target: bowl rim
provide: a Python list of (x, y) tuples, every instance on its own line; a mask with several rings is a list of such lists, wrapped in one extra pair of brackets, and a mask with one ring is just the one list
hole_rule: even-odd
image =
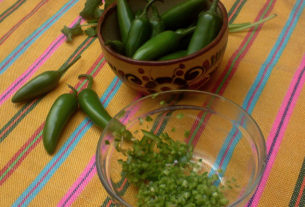
[(105, 42), (103, 37), (101, 33), (101, 29), (104, 22), (108, 14), (114, 12), (114, 10), (116, 6), (116, 2), (113, 3), (106, 8), (101, 16), (98, 21), (97, 31), (97, 35), (100, 43), (101, 44), (103, 49), (104, 49), (113, 56), (122, 61), (127, 62), (131, 64), (141, 65), (148, 66), (169, 65), (172, 64), (179, 63), (182, 61), (187, 61), (195, 58), (196, 57), (200, 56), (208, 51), (220, 42), (226, 33), (228, 36), (228, 16), (227, 11), (225, 7), (221, 1), (218, 2), (218, 7), (220, 10), (221, 14), (223, 18), (223, 23), (221, 28), (218, 34), (214, 40), (206, 46), (200, 50), (196, 52), (186, 56), (179, 58), (170, 60), (154, 61), (148, 61), (136, 60), (123, 55), (117, 53), (108, 46), (105, 45)]
[[(261, 156), (262, 160), (261, 161), (261, 167), (258, 171), (257, 177), (255, 179), (252, 185), (248, 187), (248, 188), (238, 200), (234, 201), (229, 207), (233, 207), (240, 203), (244, 201), (258, 185), (263, 175), (266, 165), (267, 152), (266, 143), (264, 136), (258, 124), (252, 116), (244, 109), (239, 105), (233, 101), (220, 95), (213, 93), (205, 91), (185, 89), (179, 89), (177, 90), (171, 90), (159, 92), (152, 94), (147, 95), (142, 97), (131, 103), (122, 108), (109, 122), (119, 115), (121, 111), (125, 110), (130, 107), (142, 101), (147, 99), (152, 98), (158, 94), (181, 93), (181, 92), (186, 93), (197, 93), (201, 94), (215, 97), (223, 100), (231, 104), (241, 111), (245, 116), (251, 120), (256, 127), (259, 133), (259, 140), (262, 144), (261, 149), (263, 153)], [(111, 188), (108, 183), (106, 178), (104, 178), (102, 171), (102, 167), (100, 164), (100, 150), (105, 131), (104, 129), (103, 131), (98, 141), (96, 153), (96, 167), (98, 176), (103, 186), (111, 197), (118, 201), (122, 204), (127, 207), (133, 207), (123, 199), (111, 190)], [(106, 129), (108, 124), (103, 128)]]

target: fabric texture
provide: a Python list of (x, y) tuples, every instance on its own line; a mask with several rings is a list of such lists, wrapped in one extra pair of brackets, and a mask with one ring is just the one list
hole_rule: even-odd
[[(97, 37), (78, 36), (72, 43), (67, 43), (65, 37), (60, 31), (64, 25), (74, 25), (80, 18), (79, 13), (85, 4), (85, 0), (67, 0), (59, 1), (37, 0), (0, 0), (0, 153), (0, 206), (113, 206), (112, 202), (97, 176), (95, 160), (96, 146), (102, 130), (93, 125), (83, 112), (77, 112), (65, 129), (54, 155), (50, 157), (44, 150), (42, 140), (42, 131), (46, 116), (52, 104), (59, 95), (70, 91), (65, 82), (80, 90), (87, 86), (87, 81), (77, 78), (78, 74), (91, 74), (94, 78), (93, 88), (99, 95), (101, 101), (110, 115), (115, 115), (124, 106), (139, 98), (139, 94), (126, 86), (114, 74), (105, 60)], [(246, 206), (251, 207), (292, 207), (305, 206), (305, 92), (304, 87), (305, 78), (305, 0), (228, 0), (223, 2), (227, 9), (230, 23), (253, 22), (276, 13), (276, 18), (253, 29), (237, 33), (230, 33), (227, 47), (221, 66), (214, 74), (204, 90), (219, 94), (239, 104), (256, 120), (262, 131), (266, 141), (267, 151), (266, 168), (258, 187)], [(10, 101), (14, 93), (33, 77), (45, 71), (58, 69), (62, 64), (71, 62), (78, 55), (83, 56), (63, 76), (58, 87), (47, 95), (24, 104), (14, 104)], [(220, 153), (215, 165), (226, 166), (229, 160)], [(191, 135), (192, 142), (197, 143), (196, 137), (199, 130)], [(154, 130), (160, 130), (163, 124), (155, 124)], [(225, 145), (222, 151), (231, 148)]]

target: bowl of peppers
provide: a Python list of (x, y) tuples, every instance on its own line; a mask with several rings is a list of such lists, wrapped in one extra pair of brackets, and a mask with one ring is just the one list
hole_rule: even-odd
[(228, 38), (228, 20), (226, 8), (219, 0), (185, 0), (165, 1), (151, 0), (147, 1), (143, 0), (118, 0), (107, 8), (99, 19), (97, 31), (99, 40), (106, 59), (110, 67), (123, 83), (135, 90), (145, 94), (147, 94), (175, 89), (201, 89), (208, 81), (213, 73), (221, 64), (226, 47)]

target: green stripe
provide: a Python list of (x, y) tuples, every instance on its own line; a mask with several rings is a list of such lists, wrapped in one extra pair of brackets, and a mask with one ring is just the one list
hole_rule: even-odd
[[(16, 164), (21, 158), (28, 150), (37, 140), (41, 135), (42, 134), (42, 130), (34, 139), (22, 152), (17, 158), (9, 167), (4, 173), (5, 174), (1, 175), (0, 179), (1, 181), (4, 176), (5, 178), (5, 176)], [(94, 74), (97, 69), (101, 65), (104, 60), (104, 58), (101, 59), (101, 60), (90, 74)], [(83, 86), (85, 83), (85, 81), (81, 83), (77, 89), (78, 90), (80, 90)], [(36, 101), (38, 102), (34, 104), (38, 105), (36, 104), (41, 101), (41, 99), (38, 100), (40, 101)]]
[(304, 207), (305, 205), (305, 190), (303, 190), (303, 191), (299, 205), (300, 207)]
[(37, 140), (42, 134), (42, 130), (34, 139), (20, 154), (17, 158), (9, 167), (1, 176), (0, 179), (0, 182), (6, 175), (16, 164), (21, 158), (25, 153)]
[(229, 22), (229, 24), (232, 24), (238, 15), (240, 11), (243, 7), (244, 5), (247, 1), (248, 0), (241, 0), (239, 1), (234, 3), (233, 7), (231, 8), (228, 14), (229, 17), (235, 9), (235, 8), (240, 1), (242, 1), (242, 2), (232, 17)]
[(159, 124), (159, 122), (163, 114), (164, 113), (160, 113), (157, 117), (153, 125), (151, 130), (149, 131), (154, 132)]
[(106, 207), (107, 203), (110, 201), (110, 197), (106, 197), (105, 201), (104, 202), (101, 206), (102, 207)]
[(96, 37), (87, 37), (78, 47), (67, 60), (66, 63), (70, 62), (74, 57), (77, 52), (78, 54), (78, 52), (83, 46), (84, 45), (88, 42), (86, 41), (90, 41), (88, 45), (86, 46), (85, 47), (80, 54), (81, 54), (93, 43), (96, 39)]
[[(244, 51), (248, 45), (250, 41), (253, 37), (255, 33), (258, 26), (251, 32), (251, 34), (249, 38), (245, 44), (244, 44), (242, 48), (238, 53), (238, 54), (234, 59), (228, 71), (225, 75), (223, 79), (219, 85), (216, 91), (216, 93), (220, 93), (219, 92), (222, 88), (224, 84), (228, 78), (232, 70), (235, 65), (236, 62), (241, 55)], [(192, 143), (201, 126), (201, 125), (205, 118), (207, 114), (208, 113), (204, 113), (204, 114), (201, 119), (199, 123), (196, 128), (192, 134), (191, 138), (189, 143)], [(261, 18), (263, 18), (268, 11), (270, 7), (272, 4), (273, 0), (272, 0), (268, 5), (262, 15)]]
[[(0, 130), (0, 134), (5, 130), (6, 130), (7, 127), (13, 123), (18, 116), (19, 116), (21, 117), (13, 124), (11, 128), (4, 133), (2, 137), (0, 137), (0, 143), (7, 137), (10, 132), (14, 129), (16, 125), (18, 125), (21, 120), (27, 115), (27, 113), (22, 114), (25, 111), (24, 110), (32, 103), (28, 103), (24, 105), (11, 119), (6, 125), (5, 123), (5, 126)], [(28, 110), (30, 110), (30, 111), (37, 105), (40, 100), (38, 101), (31, 106), (30, 106)], [(21, 116), (20, 115), (21, 113), (22, 115)]]
[[(34, 104), (20, 117), (17, 121), (15, 120), (27, 107), (30, 103), (27, 104), (22, 107), (9, 121), (0, 131), (0, 133), (4, 131), (12, 122), (16, 121), (7, 132), (1, 137), (0, 138), (0, 143), (9, 135), (11, 131), (15, 129), (18, 124), (22, 121), (25, 116), (31, 112), (42, 99), (43, 97), (41, 98), (36, 100)], [(96, 39), (97, 38), (92, 38), (92, 39), (89, 37), (85, 39), (65, 62), (64, 64), (65, 64), (71, 61), (71, 60), (80, 50), (88, 41), (90, 41), (89, 44), (79, 53), (82, 54)]]
[[(21, 1), (23, 1), (21, 0), (20, 0), (18, 1), (12, 5), (12, 6), (7, 9), (0, 15), (0, 19), (2, 18), (4, 19), (0, 20), (0, 23), (4, 20), (11, 14), (15, 11), (23, 4), (25, 4), (23, 3), (27, 0), (23, 0), (24, 1), (18, 5), (18, 6), (8, 13), (6, 14), (6, 12), (13, 8), (13, 7)], [(5, 14), (5, 17), (2, 16), (4, 16)]]
[[(300, 193), (300, 189), (304, 179), (305, 175), (305, 158), (302, 165), (302, 166), (300, 170), (300, 172), (296, 183), (295, 188), (290, 201), (289, 206), (290, 207), (294, 207), (296, 203), (299, 193)], [(302, 202), (304, 202), (304, 192), (305, 192), (304, 190), (302, 197)]]

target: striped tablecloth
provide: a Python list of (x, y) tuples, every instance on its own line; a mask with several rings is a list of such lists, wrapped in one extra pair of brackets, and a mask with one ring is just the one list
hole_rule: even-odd
[[(67, 127), (54, 157), (47, 155), (42, 144), (42, 131), (47, 113), (53, 102), (60, 94), (69, 91), (65, 84), (60, 84), (58, 88), (46, 96), (25, 104), (13, 104), (10, 99), (21, 86), (36, 75), (44, 71), (58, 68), (81, 53), (82, 57), (64, 76), (61, 81), (73, 85), (79, 90), (85, 86), (86, 81), (77, 79), (77, 74), (86, 73), (94, 75), (94, 86), (108, 112), (113, 116), (123, 106), (139, 98), (139, 94), (126, 87), (114, 74), (106, 63), (98, 41), (96, 37), (79, 36), (71, 44), (65, 43), (65, 38), (60, 31), (64, 25), (71, 25), (79, 20), (79, 13), (84, 6), (85, 0), (0, 0), (0, 206), (111, 206), (111, 201), (98, 179), (95, 163), (95, 154), (97, 142), (101, 131), (81, 112), (77, 113)], [(227, 48), (222, 65), (212, 78), (206, 90), (220, 94), (238, 103), (253, 116), (260, 126), (265, 137), (267, 145), (267, 166), (262, 179), (255, 193), (247, 205), (253, 207), (259, 206), (266, 207), (305, 206), (305, 92), (303, 88), (305, 77), (305, 0), (228, 0), (223, 2), (228, 10), (230, 22), (251, 22), (275, 13), (279, 15), (272, 21), (246, 32), (230, 34)]]

